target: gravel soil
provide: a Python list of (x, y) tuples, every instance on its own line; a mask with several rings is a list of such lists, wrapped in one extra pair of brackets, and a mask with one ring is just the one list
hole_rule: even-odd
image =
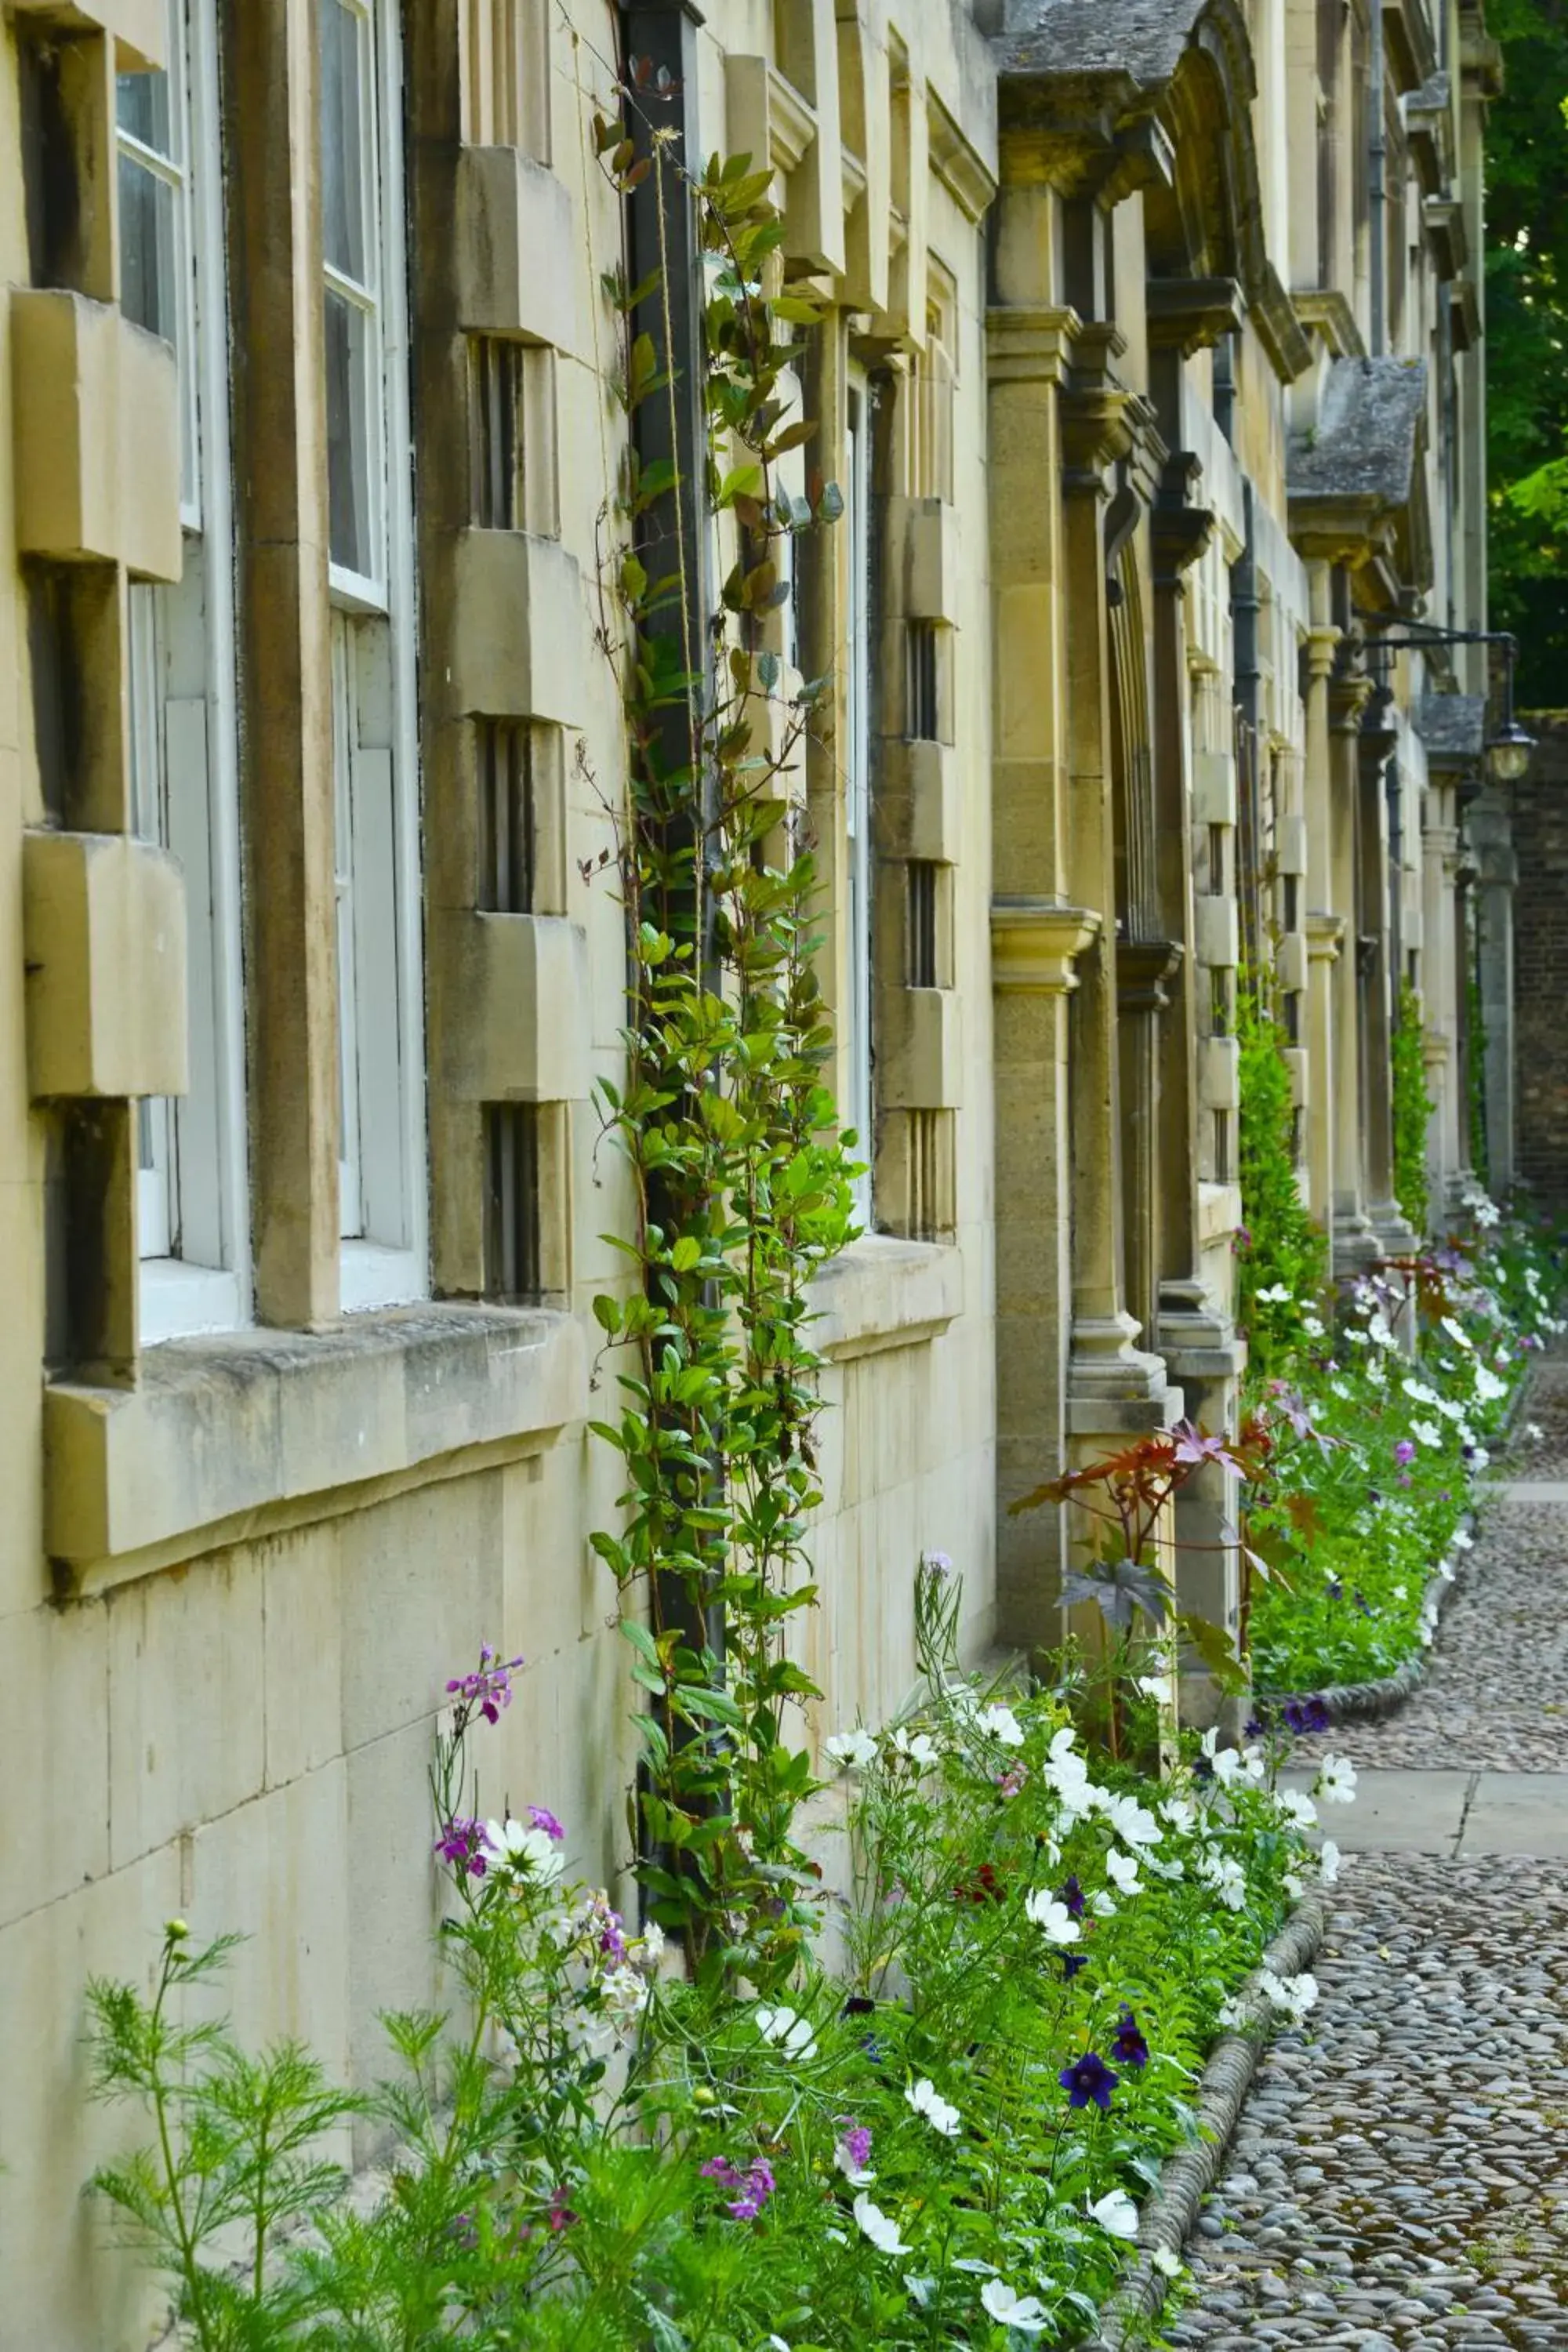
[[(1188, 2302), (1165, 2323), (1164, 2344), (1210, 2352), (1267, 2352), (1271, 2346), (1358, 2347), (1361, 2352), (1568, 2352), (1568, 1866), (1558, 1861), (1370, 1853), (1348, 1857), (1316, 1973), (1321, 1992), (1304, 2029), (1282, 2034), (1264, 2056), (1220, 2178), (1184, 2252), (1193, 2271)], [(1395, 1717), (1345, 1725), (1300, 1747), (1302, 1762), (1327, 1747), (1365, 1767), (1568, 1770), (1568, 1505), (1497, 1500), (1488, 1504), (1464, 1577), (1441, 1624), (1426, 1682)], [(1539, 1363), (1503, 1477), (1568, 1481), (1568, 1360)]]
[(1562, 1866), (1513, 1859), (1452, 1864), (1424, 1856), (1361, 1856), (1348, 1869), (1317, 1972), (1322, 1993), (1305, 2031), (1282, 2034), (1263, 2060), (1220, 2181), (1188, 2246), (1194, 2300), (1165, 2329), (1170, 2347), (1237, 2352), (1289, 2345), (1361, 2347), (1361, 2352), (1493, 2352), (1493, 2347), (1568, 2347), (1568, 1874)]

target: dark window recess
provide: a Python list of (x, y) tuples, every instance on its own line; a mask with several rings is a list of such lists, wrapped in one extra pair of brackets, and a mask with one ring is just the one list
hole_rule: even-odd
[(470, 341), (471, 449), (471, 513), (476, 527), (508, 530), (523, 527), (523, 463), (522, 409), (524, 355), (522, 345), (483, 336)]
[(1227, 970), (1221, 968), (1210, 971), (1210, 1034), (1216, 1037), (1226, 1037), (1230, 1032), (1231, 1003), (1230, 999), (1230, 976)]
[(908, 933), (907, 982), (910, 987), (935, 988), (939, 983), (937, 934), (937, 866), (928, 860), (910, 861), (906, 866)]
[(1293, 1047), (1300, 1044), (1300, 992), (1289, 992), (1284, 995), (1282, 1002), (1283, 1025), (1288, 1043)]
[(487, 1297), (525, 1303), (537, 1302), (542, 1289), (540, 1232), (539, 1110), (534, 1104), (509, 1103), (488, 1106), (484, 1110), (486, 1170), (485, 1233), (485, 1284)]
[(941, 1112), (925, 1109), (908, 1113), (909, 1184), (909, 1238), (931, 1241), (939, 1235), (941, 1214)]
[(1213, 1114), (1214, 1143), (1214, 1181), (1217, 1183), (1229, 1183), (1232, 1180), (1232, 1115), (1227, 1109), (1216, 1109)]
[(33, 690), (35, 736), (42, 800), (47, 815), (56, 824), (68, 824), (79, 816), (73, 790), (85, 761), (80, 720), (83, 705), (68, 580), (52, 567), (29, 566), (26, 574), (28, 642)]
[(479, 905), (487, 911), (527, 914), (534, 909), (536, 834), (531, 736), (528, 722), (483, 719), (476, 720), (479, 847)]
[(908, 698), (908, 736), (912, 740), (939, 740), (938, 625), (924, 621), (907, 622)]
[(1283, 877), (1282, 901), (1282, 927), (1286, 933), (1294, 933), (1300, 929), (1300, 877), (1292, 873)]
[(1211, 823), (1207, 828), (1208, 845), (1208, 891), (1210, 895), (1224, 896), (1226, 889), (1226, 838), (1227, 828), (1223, 824)]

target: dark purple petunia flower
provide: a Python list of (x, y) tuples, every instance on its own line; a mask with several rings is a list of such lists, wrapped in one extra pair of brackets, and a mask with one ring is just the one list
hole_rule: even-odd
[(845, 2000), (841, 2013), (846, 2016), (868, 2015), (873, 2013), (877, 2005), (874, 2000), (863, 1995), (850, 1995)]
[(1111, 2055), (1122, 2067), (1139, 2071), (1149, 2063), (1150, 2053), (1147, 2042), (1138, 2026), (1133, 2011), (1124, 2004), (1111, 2047)]
[(1076, 1874), (1071, 1874), (1058, 1891), (1058, 1897), (1073, 1919), (1081, 1919), (1086, 1914), (1087, 1899)]
[(1344, 1588), (1342, 1580), (1334, 1578), (1328, 1580), (1325, 1590), (1331, 1601), (1337, 1601), (1342, 1599)]
[(1066, 1981), (1070, 1983), (1079, 1971), (1089, 1964), (1089, 1955), (1062, 1951), (1059, 1956), (1062, 1961)]
[(1353, 1594), (1353, 1603), (1357, 1611), (1364, 1616), (1370, 1618), (1373, 1613), (1372, 1607), (1362, 1591), (1358, 1588)]
[(1058, 2074), (1058, 2081), (1068, 2095), (1069, 2108), (1082, 2110), (1092, 2102), (1103, 2112), (1109, 2111), (1112, 2092), (1120, 2077), (1094, 2051), (1089, 2051)]

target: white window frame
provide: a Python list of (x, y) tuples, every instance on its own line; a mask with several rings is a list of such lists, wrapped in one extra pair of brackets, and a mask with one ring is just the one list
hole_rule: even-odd
[(870, 504), (872, 415), (868, 383), (862, 370), (850, 370), (847, 385), (844, 532), (848, 582), (845, 617), (846, 743), (844, 801), (847, 891), (843, 939), (846, 982), (842, 1004), (847, 1076), (844, 1123), (855, 1130), (864, 1170), (854, 1182), (854, 1206), (862, 1227), (871, 1230), (874, 1096), (872, 1044), (871, 625), (870, 598), (872, 526)]
[(324, 289), (360, 299), (372, 327), (375, 370), (365, 417), (374, 570), (365, 574), (329, 562), (332, 625), (334, 855), (343, 1129), (340, 1159), (341, 1308), (351, 1313), (425, 1297), (428, 1291), (413, 521), (409, 478), (394, 478), (386, 453), (410, 447), (409, 366), (401, 135), (402, 62), (396, 11), (383, 0), (320, 0), (344, 9), (368, 30), (369, 105), (361, 111), (366, 259), (374, 285), (358, 288), (327, 265)]
[(215, 0), (171, 0), (171, 158), (158, 158), (125, 131), (118, 145), (175, 189), (176, 342), (185, 445), (182, 519), (188, 536), (184, 577), (178, 586), (131, 586), (129, 696), (133, 823), (180, 860), (185, 882), (190, 1090), (184, 1098), (146, 1100), (138, 1107), (143, 1163), (138, 1174), (139, 1331), (142, 1344), (243, 1327), (251, 1312), (240, 935), (240, 880), (232, 505), (227, 420), (229, 370)]

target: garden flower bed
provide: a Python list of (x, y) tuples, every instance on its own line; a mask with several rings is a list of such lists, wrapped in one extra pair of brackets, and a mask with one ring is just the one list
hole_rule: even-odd
[[(171, 1922), (155, 2004), (120, 1986), (94, 1988), (100, 2084), (152, 2104), (160, 2144), (98, 2185), (142, 2231), (203, 2347), (645, 2347), (725, 2352), (1077, 2343), (1091, 2334), (1138, 2230), (1138, 2203), (1193, 2132), (1192, 2094), (1207, 2049), (1306, 1880), (1334, 1874), (1334, 1848), (1310, 1853), (1313, 1803), (1275, 1786), (1283, 1742), (1227, 1751), (1209, 1733), (1160, 1781), (1087, 1755), (1069, 1715), (1070, 1686), (1003, 1695), (953, 1668), (954, 1580), (930, 1565), (921, 1572), (928, 1675), (920, 1709), (885, 1730), (848, 1729), (827, 1743), (844, 1801), (844, 1892), (819, 1898), (819, 1936), (782, 1983), (688, 1979), (656, 1927), (634, 1932), (604, 1892), (568, 1883), (563, 1827), (542, 1809), (482, 1822), (473, 1794), (488, 1727), (509, 1700), (510, 1669), (489, 1658), (454, 1682), (433, 1778), (454, 2017), (389, 2020), (394, 2080), (373, 2100), (341, 2098), (300, 2051), (246, 2058), (223, 2031), (169, 2023), (224, 1956)], [(318, 2152), (321, 2131), (363, 2110), (390, 2137), (389, 2190), (369, 2210)], [(1279, 2014), (1300, 2020), (1316, 1997), (1310, 1976), (1261, 1980)], [(1157, 1733), (1153, 1698), (1135, 1693), (1126, 1718), (1146, 1754)], [(1346, 1769), (1325, 1761), (1324, 1795), (1347, 1793)]]
[[(1275, 1451), (1248, 1515), (1247, 1538), (1268, 1569), (1251, 1606), (1253, 1676), (1260, 1693), (1298, 1693), (1384, 1679), (1417, 1659), (1434, 1637), (1439, 1590), (1472, 1541), (1467, 1522), (1473, 1482), (1488, 1466), (1532, 1352), (1565, 1328), (1552, 1309), (1562, 1279), (1550, 1237), (1521, 1219), (1503, 1220), (1484, 1195), (1475, 1196), (1476, 1236), (1351, 1286), (1331, 1328), (1314, 1300), (1277, 1286), (1257, 1291), (1255, 1312), (1273, 1311), (1268, 1360), (1286, 1369), (1260, 1383), (1254, 1402), (1270, 1427)], [(1414, 1318), (1415, 1354), (1408, 1352), (1400, 1317)]]

